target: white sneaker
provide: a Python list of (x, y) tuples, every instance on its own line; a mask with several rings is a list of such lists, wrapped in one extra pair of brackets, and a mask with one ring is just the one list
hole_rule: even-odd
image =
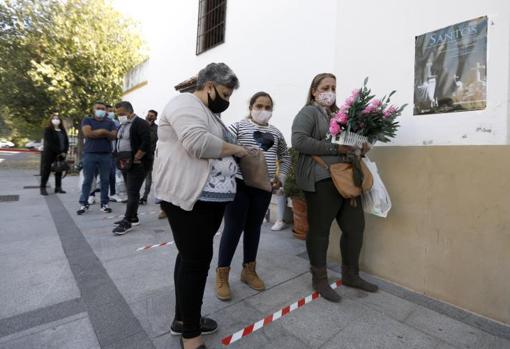
[(271, 228), (272, 231), (280, 231), (286, 228), (287, 226), (283, 221), (279, 220), (275, 222), (275, 223)]
[(111, 196), (110, 197), (110, 201), (115, 202), (122, 202), (122, 198), (116, 194)]
[(88, 204), (91, 205), (95, 204), (95, 196), (89, 196), (88, 199)]

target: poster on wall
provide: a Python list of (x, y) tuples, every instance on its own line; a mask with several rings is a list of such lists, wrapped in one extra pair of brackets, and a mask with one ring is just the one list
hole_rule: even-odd
[(450, 26), (415, 37), (415, 75), (414, 98), (414, 115), (456, 112), (486, 109), (487, 73), (487, 26), (488, 20), (486, 16)]

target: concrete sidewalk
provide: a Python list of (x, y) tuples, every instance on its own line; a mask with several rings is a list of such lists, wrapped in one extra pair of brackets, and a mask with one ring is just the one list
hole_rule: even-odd
[[(152, 203), (139, 209), (141, 224), (124, 236), (119, 237), (112, 235), (113, 221), (123, 214), (125, 205), (112, 203), (113, 214), (100, 213), (97, 203), (84, 216), (77, 216), (78, 177), (64, 178), (65, 195), (41, 197), (37, 189), (24, 189), (23, 186), (37, 186), (38, 177), (34, 177), (35, 170), (20, 170), (5, 166), (8, 159), (0, 165), (0, 195), (19, 195), (19, 201), (0, 202), (0, 348), (179, 348), (179, 339), (168, 334), (174, 307), (172, 274), (176, 250), (174, 245), (136, 252), (139, 247), (173, 240), (167, 221), (156, 219), (160, 209)], [(510, 348), (504, 327), (495, 324), (495, 330), (481, 326), (485, 331), (464, 321), (468, 314), (450, 307), (445, 311), (437, 312), (437, 306), (428, 307), (426, 302), (414, 302), (404, 295), (406, 291), (380, 281), (383, 290), (374, 295), (343, 287), (338, 290), (344, 299), (337, 305), (318, 299), (230, 346), (234, 348), (442, 348)], [(232, 268), (231, 285), (234, 295), (232, 302), (221, 302), (215, 298), (214, 293), (213, 261), (204, 299), (203, 313), (217, 320), (220, 326), (218, 333), (205, 337), (209, 348), (222, 348), (221, 339), (311, 293), (311, 284), (304, 242), (293, 238), (290, 229), (279, 232), (270, 231), (270, 224), (264, 224), (258, 260), (258, 270), (269, 289), (259, 294), (239, 281), (242, 257), (242, 245), (238, 249)], [(393, 289), (403, 293), (402, 298), (383, 291)], [(331, 270), (331, 281), (342, 276)], [(215, 259), (219, 241), (215, 238)]]

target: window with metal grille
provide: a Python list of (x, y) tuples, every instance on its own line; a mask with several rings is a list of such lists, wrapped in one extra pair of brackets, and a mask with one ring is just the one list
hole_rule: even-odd
[(198, 55), (210, 49), (223, 43), (225, 38), (226, 6), (226, 0), (200, 0), (199, 7), (198, 22), (197, 37), (196, 54)]

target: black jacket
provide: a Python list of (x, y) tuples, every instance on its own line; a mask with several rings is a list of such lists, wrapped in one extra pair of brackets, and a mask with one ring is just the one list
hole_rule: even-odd
[(136, 153), (139, 150), (143, 151), (145, 154), (142, 160), (145, 166), (150, 166), (151, 162), (152, 164), (154, 154), (151, 146), (150, 127), (147, 121), (139, 117), (134, 118), (134, 119), (130, 129), (130, 141), (132, 152), (133, 158)]
[[(65, 130), (57, 131), (53, 128), (47, 127), (44, 132), (44, 141), (43, 152), (47, 154), (52, 154), (57, 155), (61, 153), (67, 153), (69, 149), (69, 140), (67, 134)], [(60, 144), (58, 132), (62, 132), (64, 136), (64, 150), (60, 149)]]

